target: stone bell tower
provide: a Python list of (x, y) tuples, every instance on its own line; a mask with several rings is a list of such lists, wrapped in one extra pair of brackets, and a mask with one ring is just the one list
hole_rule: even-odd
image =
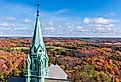
[(37, 4), (36, 7), (37, 5), (37, 14), (36, 19), (35, 28), (32, 40), (32, 43), (31, 43), (29, 52), (28, 57), (26, 61), (26, 82), (45, 82), (45, 78), (49, 77), (48, 76), (48, 56), (46, 52), (45, 43), (44, 45), (42, 34), (40, 22), (39, 15), (39, 6), (41, 5)]

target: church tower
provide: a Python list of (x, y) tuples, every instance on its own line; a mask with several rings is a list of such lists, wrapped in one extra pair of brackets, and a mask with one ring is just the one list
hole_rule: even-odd
[(46, 51), (45, 45), (43, 41), (42, 33), (41, 28), (39, 16), (39, 4), (35, 5), (37, 6), (37, 13), (35, 27), (33, 36), (31, 46), (30, 44), (30, 49), (27, 60), (26, 61), (26, 82), (45, 82), (45, 78), (49, 77), (48, 76), (48, 57)]

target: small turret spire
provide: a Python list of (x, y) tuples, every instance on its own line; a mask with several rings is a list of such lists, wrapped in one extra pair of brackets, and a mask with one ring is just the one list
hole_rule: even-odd
[(39, 16), (39, 8), (40, 4), (38, 3), (36, 4), (37, 10), (37, 16)]

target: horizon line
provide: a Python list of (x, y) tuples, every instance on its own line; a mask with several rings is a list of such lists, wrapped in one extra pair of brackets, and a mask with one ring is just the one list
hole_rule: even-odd
[[(77, 38), (75, 37), (80, 38), (89, 38), (87, 37), (92, 38), (121, 38), (121, 36), (55, 36), (47, 35), (42, 36), (45, 37), (66, 37), (64, 38), (68, 37), (66, 38), (71, 37), (69, 38), (73, 37)], [(17, 38), (22, 37), (34, 37), (31, 35), (0, 35), (0, 37), (19, 37)]]

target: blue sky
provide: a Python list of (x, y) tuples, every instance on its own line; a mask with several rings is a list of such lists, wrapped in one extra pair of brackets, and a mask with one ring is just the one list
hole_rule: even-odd
[(113, 37), (117, 36), (120, 37), (121, 35), (121, 10), (120, 12), (121, 4), (121, 0), (4, 0), (0, 0), (0, 6), (1, 4), (0, 11), (0, 36), (32, 36), (34, 28), (36, 14), (36, 10), (35, 3), (38, 1), (40, 2), (40, 16), (42, 28), (42, 31), (44, 36), (60, 36), (79, 37), (92, 36), (105, 37), (103, 36)]

